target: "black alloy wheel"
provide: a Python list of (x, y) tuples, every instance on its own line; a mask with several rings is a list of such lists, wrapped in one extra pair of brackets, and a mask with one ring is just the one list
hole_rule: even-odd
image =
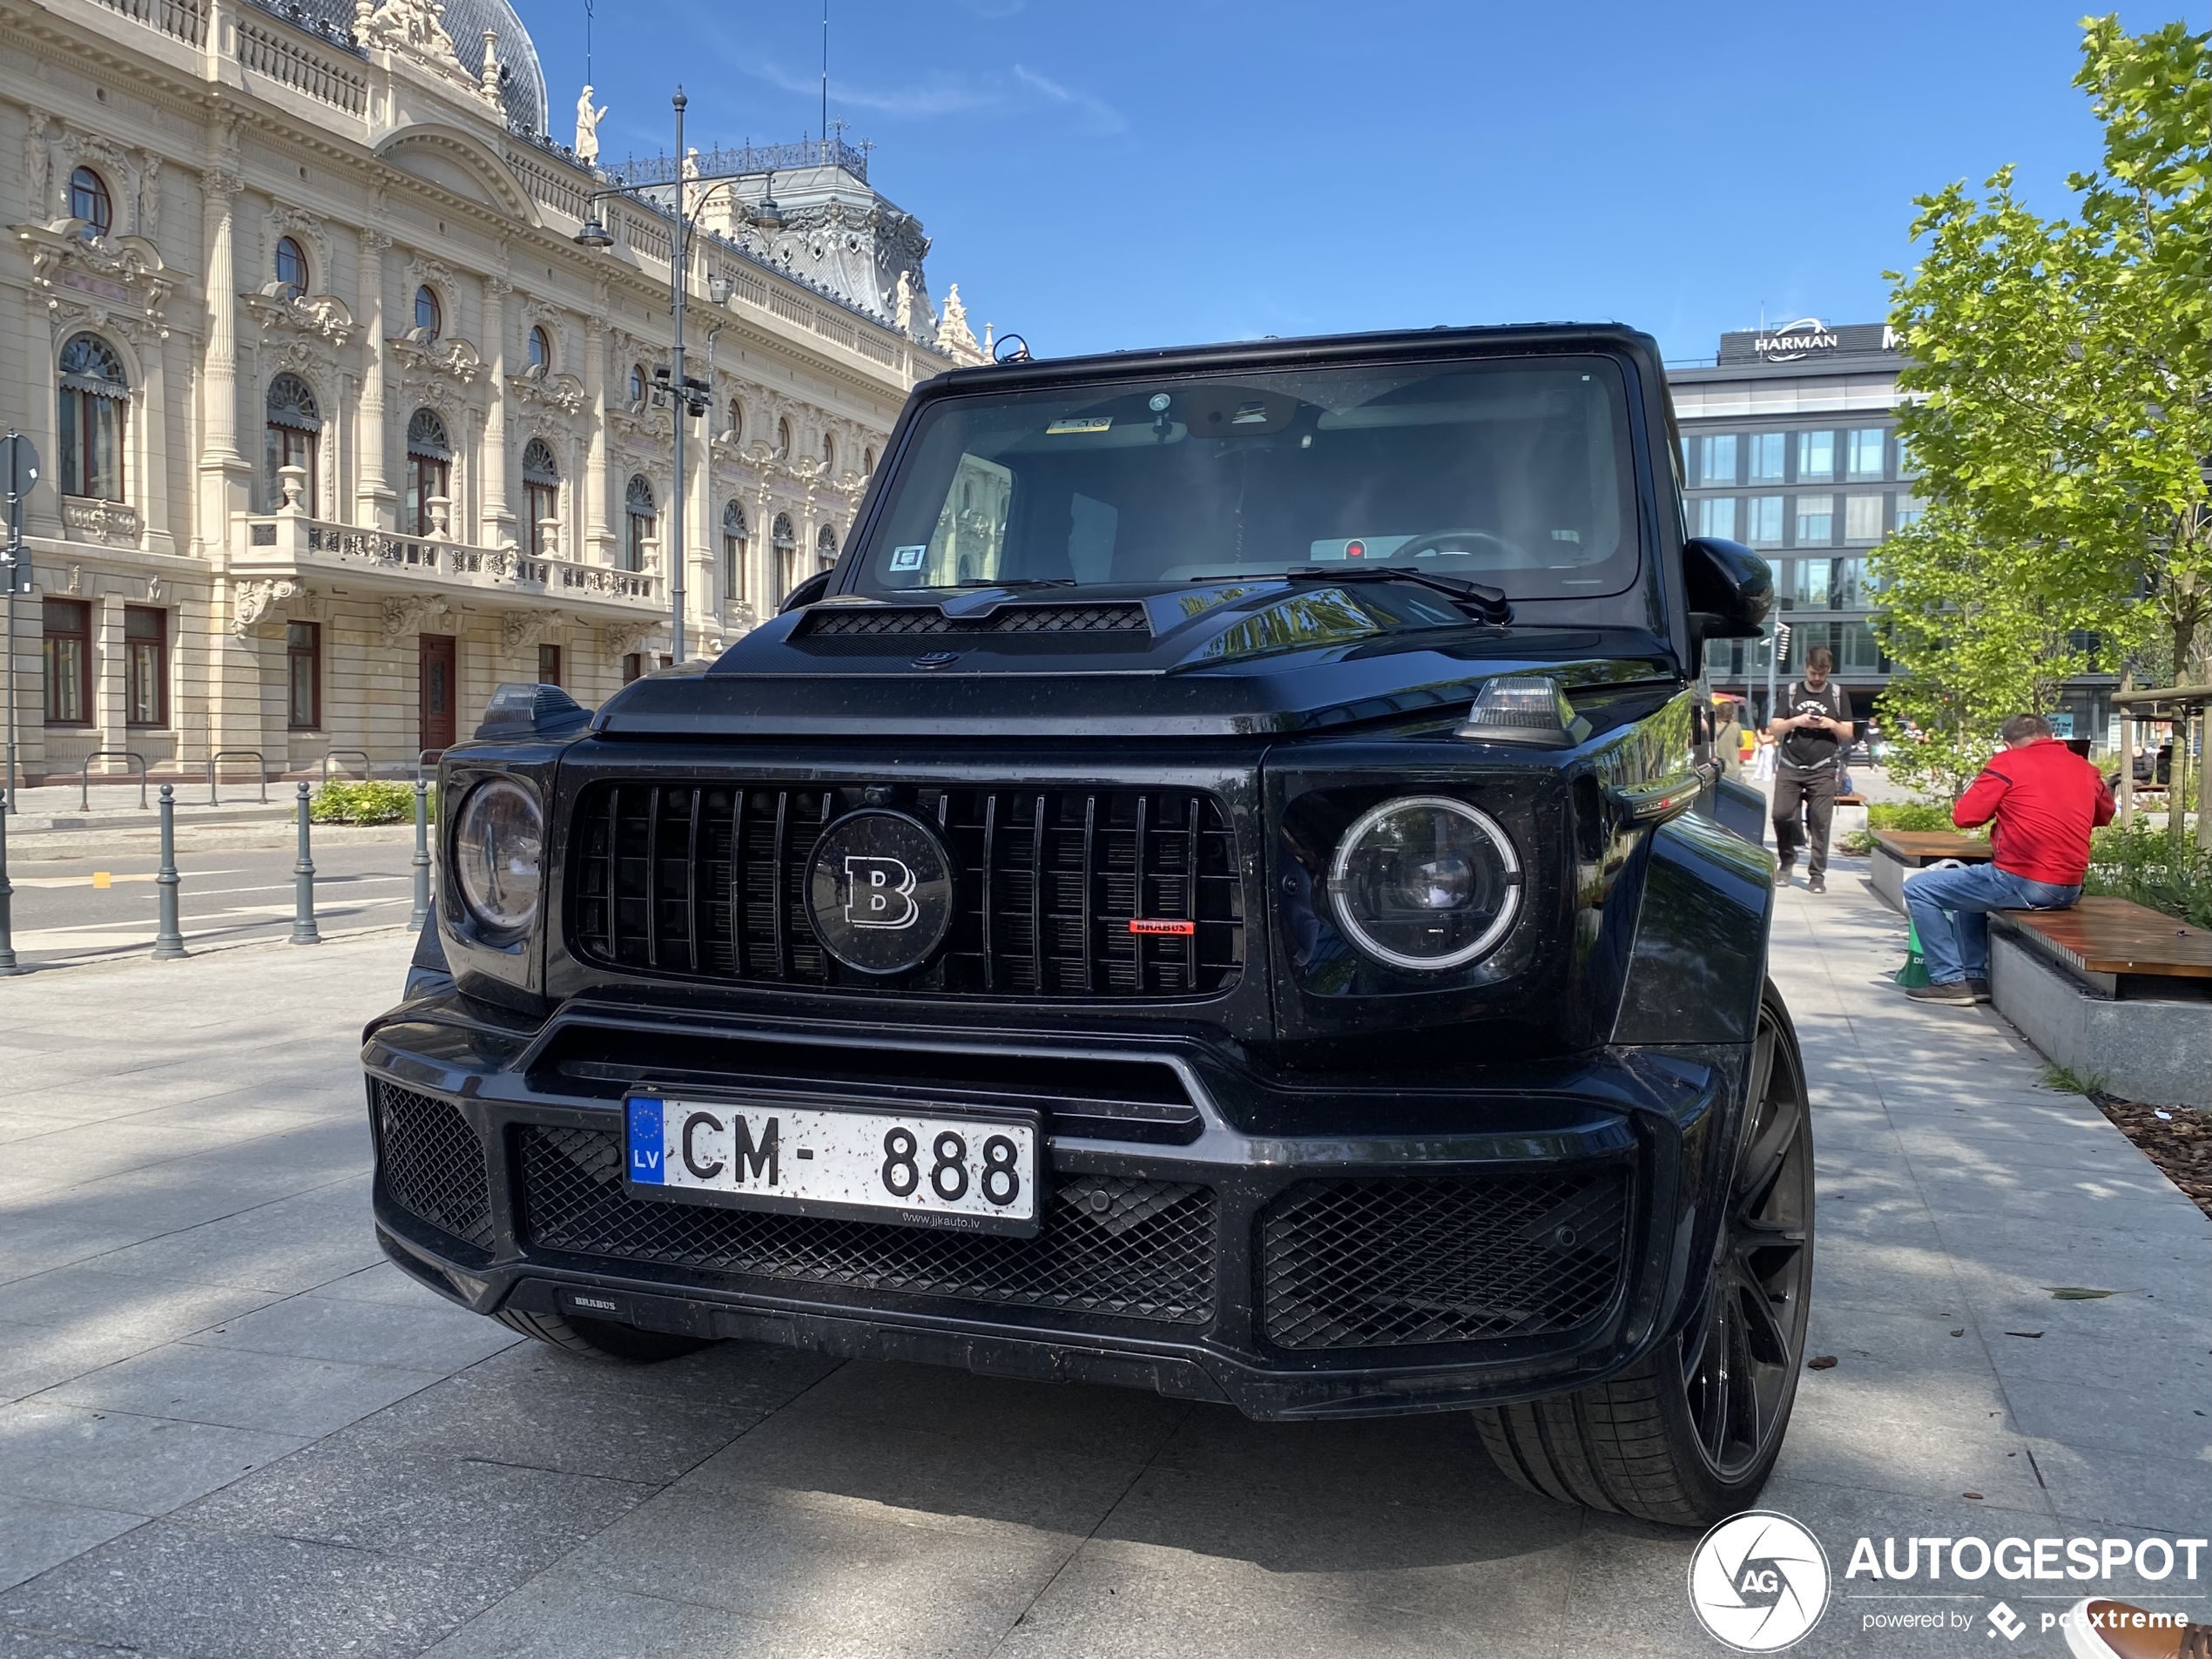
[(1730, 1486), (1770, 1463), (1790, 1411), (1802, 1361), (1812, 1251), (1813, 1176), (1809, 1106), (1797, 1050), (1783, 1021), (1763, 1006), (1747, 1096), (1754, 1103), (1743, 1133), (1704, 1320), (1682, 1344), (1684, 1389), (1699, 1447), (1715, 1480)]
[(1703, 1311), (1683, 1332), (1612, 1379), (1561, 1396), (1476, 1413), (1492, 1460), (1515, 1483), (1557, 1500), (1671, 1525), (1704, 1527), (1750, 1507), (1771, 1470), (1784, 1440), (1803, 1363), (1813, 1255), (1814, 1183), (1811, 1114), (1802, 1059), (1779, 993), (1766, 986), (1750, 1061), (1734, 1169)]

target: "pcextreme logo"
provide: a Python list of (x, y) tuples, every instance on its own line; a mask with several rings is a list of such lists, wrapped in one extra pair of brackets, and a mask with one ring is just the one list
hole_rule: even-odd
[(1831, 1593), (1831, 1569), (1823, 1547), (1809, 1530), (1791, 1518), (1772, 1512), (1750, 1511), (1721, 1522), (1703, 1537), (1691, 1557), (1688, 1589), (1692, 1609), (1710, 1635), (1732, 1649), (1750, 1653), (1774, 1653), (1794, 1644), (1812, 1629), (1826, 1608)]

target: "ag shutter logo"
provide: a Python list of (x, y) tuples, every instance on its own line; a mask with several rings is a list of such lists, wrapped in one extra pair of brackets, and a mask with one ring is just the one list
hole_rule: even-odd
[(1811, 1532), (1789, 1516), (1752, 1510), (1720, 1523), (1703, 1536), (1693, 1555), (1689, 1574), (1689, 1597), (1694, 1612), (1710, 1635), (1731, 1649), (1751, 1653), (1776, 1652), (1791, 1646), (1810, 1632), (1825, 1610), (1831, 1593), (1831, 1573), (1824, 1550)]

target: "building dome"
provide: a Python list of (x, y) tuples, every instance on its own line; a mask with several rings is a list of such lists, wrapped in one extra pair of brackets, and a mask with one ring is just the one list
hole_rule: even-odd
[[(502, 69), (502, 97), (511, 125), (538, 135), (546, 132), (547, 95), (543, 71), (535, 45), (509, 0), (444, 0), (442, 22), (462, 67), (472, 76), (482, 77), (484, 31), (496, 32), (494, 53)], [(260, 9), (342, 44), (353, 44), (353, 0), (251, 0)]]
[(494, 53), (501, 67), (502, 96), (510, 123), (524, 131), (543, 135), (547, 130), (547, 91), (542, 68), (534, 44), (509, 0), (445, 0), (442, 23), (465, 69), (482, 75), (484, 31), (496, 32)]

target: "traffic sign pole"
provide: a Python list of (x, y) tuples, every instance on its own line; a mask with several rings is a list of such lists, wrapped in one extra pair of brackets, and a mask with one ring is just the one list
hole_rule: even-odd
[(0, 436), (0, 482), (5, 485), (7, 524), (4, 552), (0, 552), (0, 577), (5, 582), (4, 648), (0, 650), (0, 676), (5, 679), (5, 776), (0, 779), (0, 812), (17, 813), (17, 743), (16, 595), (23, 583), (22, 523), (23, 505), (39, 477), (39, 459), (30, 439), (10, 429)]

